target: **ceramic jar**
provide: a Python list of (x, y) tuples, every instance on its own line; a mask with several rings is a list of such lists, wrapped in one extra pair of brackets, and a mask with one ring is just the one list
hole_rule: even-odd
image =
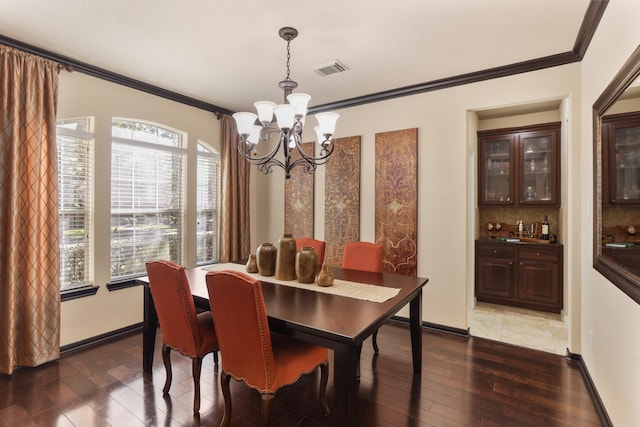
[(275, 276), (276, 280), (282, 280), (287, 281), (296, 279), (295, 265), (296, 253), (296, 241), (292, 238), (292, 234), (286, 233), (278, 241)]
[(306, 284), (314, 283), (317, 273), (318, 255), (316, 251), (313, 247), (305, 246), (296, 254), (295, 271), (298, 282)]
[(276, 261), (277, 255), (277, 248), (273, 244), (269, 243), (262, 243), (258, 248), (256, 252), (256, 259), (257, 263), (258, 273), (263, 276), (273, 276), (275, 272)]
[(329, 266), (327, 265), (323, 265), (318, 277), (317, 283), (319, 286), (326, 287), (332, 286), (334, 282), (334, 277)]
[(246, 265), (246, 272), (249, 273), (257, 273), (258, 269), (256, 255), (252, 254), (250, 254)]

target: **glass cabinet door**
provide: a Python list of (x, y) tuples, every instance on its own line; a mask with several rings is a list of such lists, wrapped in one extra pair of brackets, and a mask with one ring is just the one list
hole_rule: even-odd
[(557, 199), (556, 188), (556, 165), (557, 161), (556, 157), (555, 140), (555, 133), (543, 132), (534, 132), (521, 135), (520, 140), (520, 165), (522, 173), (519, 188), (520, 198), (519, 203), (522, 205), (528, 205), (555, 204)]
[(620, 127), (615, 128), (615, 142), (610, 149), (611, 171), (612, 169), (610, 187), (611, 203), (620, 204), (640, 204), (640, 125), (636, 126)]
[(483, 131), (478, 131), (478, 203), (480, 207), (501, 206), (513, 206), (560, 207), (560, 161), (560, 122), (523, 127)]
[(626, 112), (602, 117), (602, 153), (603, 157), (602, 164), (602, 201), (604, 206), (623, 206), (636, 207), (640, 206), (640, 112)]
[(480, 141), (480, 176), (481, 176), (479, 197), (481, 205), (508, 205), (513, 204), (514, 183), (513, 178), (514, 159), (513, 158), (513, 138), (507, 136), (505, 139), (497, 138)]

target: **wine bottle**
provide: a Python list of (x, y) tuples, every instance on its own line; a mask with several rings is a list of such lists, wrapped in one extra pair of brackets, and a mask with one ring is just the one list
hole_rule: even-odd
[(542, 227), (542, 231), (541, 236), (542, 240), (549, 240), (549, 225), (548, 218), (545, 214), (544, 222), (543, 220)]

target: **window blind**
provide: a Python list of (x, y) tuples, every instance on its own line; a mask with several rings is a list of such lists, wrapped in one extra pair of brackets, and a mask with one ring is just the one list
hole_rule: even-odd
[(218, 154), (208, 149), (201, 144), (198, 144), (197, 169), (197, 256), (196, 260), (198, 264), (210, 263), (219, 261), (218, 245), (219, 225), (220, 181), (220, 158)]
[(184, 164), (186, 151), (181, 147), (181, 136), (178, 132), (150, 124), (130, 121), (114, 120), (112, 128), (111, 203), (111, 280), (120, 280), (146, 274), (146, 260), (165, 259), (178, 263), (182, 262), (184, 212), (183, 189)]
[(68, 120), (59, 120), (57, 128), (58, 184), (60, 249), (60, 277), (61, 291), (91, 284), (92, 279), (93, 219), (93, 156), (94, 134), (90, 132), (92, 120), (87, 118)]

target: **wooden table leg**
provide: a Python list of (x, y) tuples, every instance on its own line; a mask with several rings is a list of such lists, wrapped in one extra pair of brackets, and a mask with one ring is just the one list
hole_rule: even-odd
[(421, 373), (422, 359), (422, 290), (421, 290), (410, 303), (410, 331), (412, 348), (413, 368), (415, 373)]
[(144, 308), (143, 331), (143, 372), (152, 372), (152, 369), (156, 335), (157, 323), (158, 319), (157, 314), (150, 291), (149, 286), (144, 286)]
[(342, 426), (348, 426), (353, 425), (352, 420), (356, 399), (357, 391), (356, 368), (358, 361), (358, 356), (357, 345), (342, 345), (334, 349), (334, 379), (333, 377), (334, 387), (335, 410), (332, 416), (334, 421), (331, 425)]

